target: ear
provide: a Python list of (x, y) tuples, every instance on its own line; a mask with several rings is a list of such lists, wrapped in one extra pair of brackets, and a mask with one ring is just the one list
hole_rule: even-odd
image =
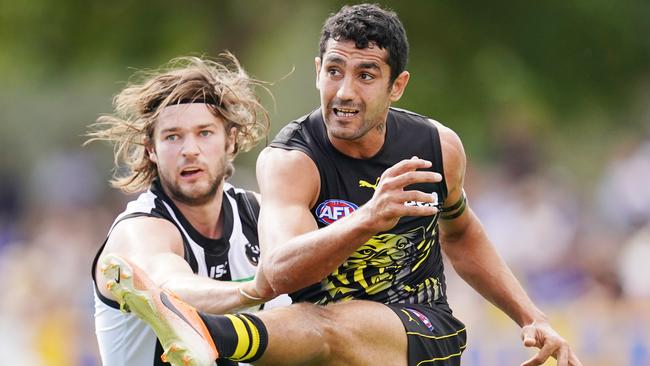
[(148, 139), (145, 144), (145, 149), (147, 153), (148, 157), (149, 160), (155, 164), (157, 164), (157, 155), (155, 151), (154, 145), (152, 141)]
[(237, 128), (235, 127), (231, 127), (226, 136), (227, 142), (227, 153), (228, 155), (232, 155), (235, 153), (236, 143)]
[(410, 78), (410, 75), (408, 71), (404, 71), (397, 76), (397, 77), (393, 83), (390, 94), (390, 98), (391, 102), (395, 102), (399, 100), (404, 92)]
[(316, 88), (319, 89), (319, 81), (321, 65), (321, 58), (319, 57), (315, 57), (316, 76)]

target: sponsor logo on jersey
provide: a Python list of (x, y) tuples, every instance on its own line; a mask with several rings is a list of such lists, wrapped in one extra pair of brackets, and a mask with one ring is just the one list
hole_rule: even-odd
[(376, 178), (376, 179), (374, 184), (364, 180), (359, 180), (358, 185), (359, 183), (359, 187), (366, 188), (371, 188), (371, 189), (376, 191), (378, 183), (379, 183), (380, 177)]
[(344, 200), (336, 199), (331, 199), (325, 201), (318, 205), (315, 211), (317, 217), (319, 221), (328, 225), (338, 220), (339, 219), (348, 215), (355, 211), (359, 207), (355, 204)]
[(245, 246), (245, 253), (248, 260), (250, 264), (254, 265), (252, 266), (257, 266), (259, 262), (260, 249), (258, 244), (246, 243)]
[(431, 202), (408, 201), (407, 201), (403, 204), (406, 206), (431, 207), (434, 207), (439, 205), (438, 197), (437, 192), (432, 192), (431, 194), (433, 198), (433, 201)]
[(434, 328), (432, 324), (428, 318), (422, 313), (414, 309), (408, 308), (405, 309), (410, 312), (420, 319), (427, 328), (428, 330), (432, 332)]

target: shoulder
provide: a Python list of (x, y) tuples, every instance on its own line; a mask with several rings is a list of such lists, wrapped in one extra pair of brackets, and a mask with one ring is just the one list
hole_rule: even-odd
[(446, 149), (450, 156), (459, 153), (464, 157), (464, 151), (461, 140), (457, 134), (450, 128), (440, 122), (421, 114), (400, 108), (391, 107), (389, 112), (397, 118), (408, 120), (426, 129), (432, 130), (436, 130), (439, 136), (443, 151), (444, 154)]
[(178, 232), (178, 228), (170, 221), (168, 219), (154, 216), (144, 215), (126, 218), (116, 223), (111, 233), (111, 235), (117, 232), (123, 232), (135, 234), (145, 234), (153, 230), (161, 230)]
[(393, 115), (404, 120), (410, 121), (414, 124), (428, 130), (435, 130), (439, 137), (445, 168), (448, 166), (452, 168), (460, 165), (464, 168), (465, 160), (465, 154), (461, 139), (455, 131), (438, 121), (426, 116), (408, 110), (392, 107), (389, 109)]
[(442, 154), (444, 174), (449, 191), (461, 189), (464, 177), (466, 166), (466, 157), (463, 145), (461, 140), (457, 133), (450, 128), (435, 120), (428, 119), (437, 129), (440, 137), (440, 142)]
[(314, 157), (314, 148), (320, 138), (319, 127), (323, 123), (320, 109), (316, 109), (308, 114), (293, 121), (283, 127), (274, 138), (270, 144), (271, 147), (294, 150), (299, 150), (310, 156)]
[(260, 197), (258, 193), (253, 191), (242, 188), (236, 187), (228, 182), (224, 182), (224, 186), (223, 191), (229, 196), (236, 199), (238, 201), (244, 197), (249, 200), (252, 200), (259, 203), (259, 199)]
[(423, 119), (428, 119), (428, 117), (418, 113), (405, 109), (391, 106), (389, 109), (389, 113), (391, 113), (397, 116), (410, 117), (410, 118)]
[(320, 119), (320, 109), (315, 109), (309, 113), (290, 122), (283, 127), (274, 138), (271, 144), (273, 147), (273, 144), (279, 144), (288, 142), (300, 135), (304, 135), (305, 130), (309, 129), (313, 123), (317, 122), (323, 119)]
[(174, 206), (164, 193), (158, 183), (155, 181), (149, 189), (141, 193), (133, 200), (127, 203), (125, 210), (116, 218), (114, 225), (126, 218), (137, 216), (146, 216), (162, 218), (171, 221), (173, 220), (170, 207)]
[(465, 156), (464, 149), (461, 139), (455, 131), (439, 122), (431, 119), (428, 120), (437, 128), (439, 133), (441, 145), (444, 154), (448, 157), (454, 160), (461, 158), (464, 160)]
[(105, 253), (144, 254), (148, 252), (169, 251), (182, 254), (183, 252), (182, 236), (178, 228), (169, 220), (162, 218), (150, 216), (138, 216), (121, 220), (115, 224), (108, 237), (106, 244)]
[(426, 135), (431, 136), (437, 140), (441, 137), (441, 129), (446, 129), (446, 127), (440, 123), (429, 117), (418, 113), (403, 109), (391, 107), (389, 111), (389, 121), (394, 121), (400, 134), (399, 136), (403, 139), (405, 135), (420, 140)]
[(267, 147), (259, 155), (256, 169), (259, 186), (263, 197), (267, 197), (266, 193), (273, 193), (273, 196), (288, 196), (297, 195), (303, 196), (298, 198), (306, 199), (313, 204), (317, 199), (320, 188), (320, 177), (318, 169), (314, 161), (304, 152), (300, 150), (290, 150), (274, 147)]
[(300, 150), (285, 149), (271, 146), (262, 150), (257, 160), (257, 173), (268, 173), (273, 174), (286, 173), (290, 175), (304, 175), (304, 173), (313, 173), (318, 171), (315, 162), (304, 152)]
[(282, 175), (286, 174), (290, 176), (303, 176), (310, 173), (314, 173), (318, 176), (318, 170), (315, 163), (310, 156), (300, 150), (295, 150), (272, 147), (267, 147), (259, 154), (257, 161), (257, 173), (276, 175)]
[(249, 214), (252, 218), (256, 218), (259, 214), (260, 205), (261, 201), (261, 197), (259, 193), (241, 188), (238, 188), (227, 182), (225, 182), (224, 186), (224, 190), (225, 194), (231, 198), (238, 209), (237, 211), (241, 213), (244, 212)]
[(389, 112), (393, 119), (399, 123), (400, 125), (405, 124), (408, 126), (408, 129), (415, 128), (420, 129), (436, 129), (430, 122), (430, 118), (424, 115), (408, 110), (395, 107), (390, 107)]

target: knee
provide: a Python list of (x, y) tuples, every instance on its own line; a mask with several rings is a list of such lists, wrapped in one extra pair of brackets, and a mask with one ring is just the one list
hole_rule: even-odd
[(310, 328), (311, 336), (317, 337), (320, 341), (320, 346), (319, 353), (322, 359), (331, 360), (332, 356), (337, 354), (345, 342), (346, 335), (343, 330), (347, 324), (339, 323), (337, 312), (331, 310), (329, 306), (322, 306), (311, 304), (305, 304), (301, 303), (296, 305), (300, 308), (300, 313), (305, 315), (310, 324)]
[[(341, 303), (320, 307), (318, 315), (323, 334), (323, 346), (331, 365), (381, 364), (381, 362), (368, 362), (367, 353), (362, 351), (368, 347), (366, 330), (367, 326), (366, 319), (355, 311), (355, 307), (348, 303)], [(360, 350), (363, 355), (358, 355)]]

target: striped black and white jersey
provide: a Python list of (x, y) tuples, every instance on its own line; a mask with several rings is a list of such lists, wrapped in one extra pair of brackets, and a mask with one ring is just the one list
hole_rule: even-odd
[[(164, 192), (159, 182), (155, 181), (149, 190), (139, 195), (137, 199), (128, 203), (126, 208), (115, 220), (109, 231), (108, 236), (117, 223), (135, 217), (154, 217), (168, 220), (177, 227), (182, 236), (185, 259), (196, 274), (224, 281), (245, 281), (253, 279), (259, 258), (259, 246), (257, 232), (257, 219), (259, 212), (259, 205), (253, 193), (237, 188), (228, 183), (224, 183), (221, 212), (224, 222), (222, 238), (212, 239), (204, 237), (189, 223), (172, 201)], [(133, 314), (120, 312), (118, 303), (103, 296), (98, 290), (95, 281), (95, 320), (96, 334), (102, 360), (104, 366), (138, 366), (167, 365), (160, 360), (163, 350), (152, 329)], [(263, 305), (266, 308), (289, 304), (290, 300), (286, 296)], [(92, 268), (93, 280), (98, 259), (105, 245), (106, 240), (94, 259)], [(218, 366), (237, 365), (234, 361), (219, 360)]]

